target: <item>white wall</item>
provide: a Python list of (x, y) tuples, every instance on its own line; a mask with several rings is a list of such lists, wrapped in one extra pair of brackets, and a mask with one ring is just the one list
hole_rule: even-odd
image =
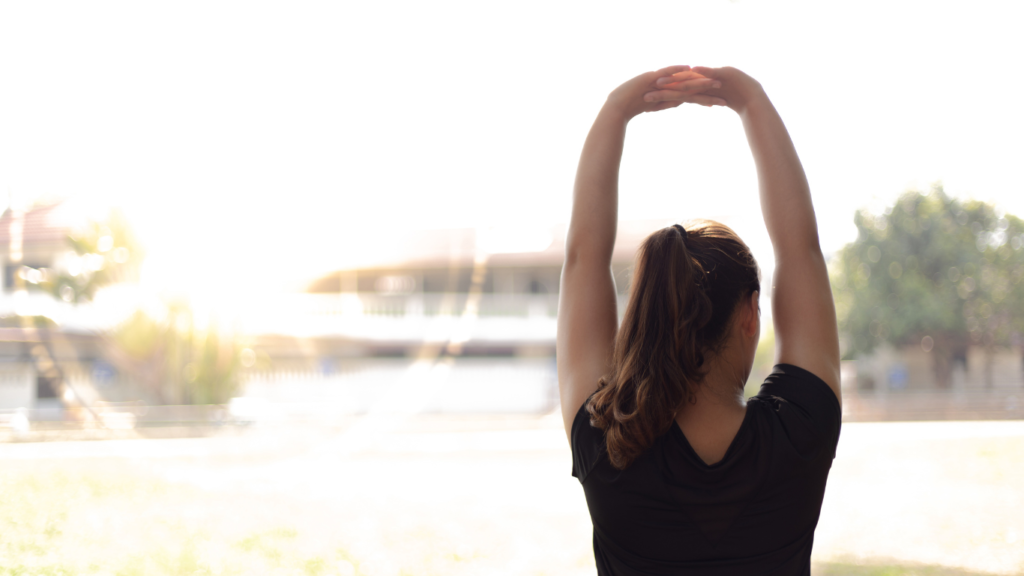
[[(937, 389), (932, 356), (917, 346), (908, 346), (897, 350), (886, 346), (878, 348), (873, 354), (856, 359), (856, 373), (859, 378), (873, 378), (876, 391), (921, 390)], [(990, 387), (997, 389), (1024, 388), (1024, 358), (1019, 350), (1007, 348), (996, 348), (989, 350), (979, 347), (968, 347), (966, 371), (960, 363), (953, 364), (952, 385), (953, 389), (982, 389)]]
[(2, 363), (0, 367), (0, 410), (7, 410), (21, 408), (32, 409), (35, 403), (35, 373), (31, 365), (20, 363)]

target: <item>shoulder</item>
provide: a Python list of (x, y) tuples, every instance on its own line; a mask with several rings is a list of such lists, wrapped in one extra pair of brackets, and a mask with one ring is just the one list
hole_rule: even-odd
[(766, 406), (778, 420), (786, 436), (799, 452), (812, 451), (823, 445), (828, 446), (833, 454), (840, 433), (842, 414), (840, 404), (834, 392), (826, 382), (808, 370), (789, 364), (778, 364), (762, 385), (758, 394), (750, 400)]
[(791, 364), (780, 363), (774, 366), (772, 371), (766, 378), (760, 389), (758, 396), (762, 396), (767, 392), (772, 395), (779, 396), (800, 404), (806, 404), (808, 408), (816, 408), (821, 410), (838, 412), (841, 410), (838, 398), (829, 385), (820, 377), (808, 370)]

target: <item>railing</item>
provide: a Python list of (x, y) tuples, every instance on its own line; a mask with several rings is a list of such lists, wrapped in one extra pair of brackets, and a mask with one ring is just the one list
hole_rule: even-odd
[[(461, 316), (466, 312), (470, 296), (466, 293), (434, 293), (388, 294), (373, 293), (323, 294), (294, 293), (249, 299), (241, 298), (223, 304), (222, 312), (227, 315), (234, 314), (241, 318), (257, 316), (266, 319), (293, 319), (297, 318), (320, 319), (340, 317), (378, 317), (387, 318)], [(74, 331), (93, 331), (110, 329), (134, 310), (108, 301), (103, 308), (94, 303), (73, 306), (53, 299), (44, 294), (12, 295), (0, 295), (0, 313), (29, 315), (42, 314), (60, 319), (61, 325)], [(558, 294), (485, 294), (476, 296), (476, 315), (482, 318), (554, 318), (557, 314)], [(625, 309), (625, 297), (619, 297), (619, 314)]]
[(896, 421), (1024, 419), (1024, 388), (997, 388), (993, 389), (955, 390), (923, 390), (878, 392), (854, 390), (843, 390), (843, 421)]
[(94, 402), (87, 406), (0, 410), (0, 442), (39, 440), (162, 437), (230, 432), (256, 424), (312, 425), (335, 425), (369, 414), (395, 412), (425, 414), (545, 414), (557, 407), (554, 358), (525, 358), (460, 358), (428, 366), (411, 359), (349, 359), (330, 366), (298, 362), (271, 370), (245, 370), (240, 376), (240, 396), (223, 405), (147, 405), (141, 402)]
[[(465, 293), (434, 293), (402, 295), (362, 294), (328, 295), (321, 294), (293, 295), (282, 301), (286, 308), (300, 309), (306, 313), (317, 315), (352, 315), (401, 317), (414, 316), (463, 315), (470, 297)], [(482, 294), (477, 299), (477, 314), (482, 317), (554, 317), (557, 313), (558, 296), (549, 294), (530, 295)]]
[[(345, 315), (386, 316), (394, 317), (417, 316), (461, 315), (466, 311), (469, 295), (465, 293), (425, 293), (398, 295), (361, 293), (357, 294), (308, 294), (292, 295), (282, 298), (280, 308), (308, 314), (327, 316)], [(557, 314), (558, 294), (481, 294), (477, 301), (477, 315), (481, 317), (517, 317), (524, 318), (545, 317), (554, 318)], [(620, 313), (626, 306), (626, 296), (619, 296)]]

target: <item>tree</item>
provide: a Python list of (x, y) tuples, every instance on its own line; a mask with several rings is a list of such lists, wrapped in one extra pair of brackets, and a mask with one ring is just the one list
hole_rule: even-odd
[[(225, 403), (236, 391), (240, 347), (232, 339), (220, 334), (214, 326), (204, 330), (196, 329), (191, 308), (185, 302), (170, 302), (158, 320), (139, 310), (106, 334), (107, 352), (119, 368), (128, 370), (144, 392), (161, 403)], [(60, 266), (37, 270), (27, 269), (23, 275), (28, 288), (45, 291), (66, 302), (78, 304), (92, 301), (98, 289), (115, 284), (137, 281), (144, 253), (126, 217), (119, 210), (112, 210), (104, 219), (91, 221), (67, 236), (68, 245), (75, 253)], [(55, 357), (49, 363), (59, 370)], [(46, 332), (48, 345), (50, 332)]]
[(114, 330), (112, 339), (116, 346), (114, 352), (120, 365), (130, 367), (150, 392), (163, 403), (206, 404), (227, 402), (237, 391), (241, 348), (235, 340), (223, 334), (212, 325), (203, 330), (197, 327), (191, 308), (185, 302), (171, 302), (160, 319), (155, 319), (143, 311), (137, 311)]
[[(66, 237), (75, 254), (58, 262), (55, 266), (35, 268), (21, 265), (13, 279), (18, 290), (44, 291), (64, 301), (75, 303), (91, 300), (99, 287), (112, 283), (135, 280), (143, 256), (127, 221), (119, 211), (112, 211), (104, 221), (90, 222), (85, 228)], [(0, 323), (14, 323), (39, 335), (39, 346), (32, 346), (29, 354), (40, 380), (67, 402), (75, 401), (95, 420), (100, 420), (92, 408), (82, 402), (82, 396), (65, 377), (60, 361), (54, 351), (54, 341), (63, 338), (54, 321), (44, 316), (26, 315), (8, 319), (0, 319)], [(36, 205), (36, 209), (53, 208)], [(65, 395), (65, 391), (72, 392), (70, 398)]]
[(853, 218), (858, 230), (857, 240), (843, 248), (832, 262), (832, 284), (846, 357), (871, 352), (878, 344), (887, 343), (895, 346), (918, 345), (931, 354), (937, 380), (941, 387), (950, 387), (953, 361), (966, 358), (967, 346), (1020, 345), (1024, 326), (1024, 221), (975, 199), (963, 201), (949, 197), (937, 183), (927, 195), (914, 191), (906, 192), (880, 216), (861, 210)]
[(144, 254), (127, 220), (121, 212), (113, 209), (105, 220), (89, 222), (87, 226), (69, 235), (66, 240), (76, 254), (63, 269), (52, 271), (46, 270), (38, 287), (65, 301), (75, 303), (92, 301), (97, 289), (107, 285), (138, 280), (139, 269), (144, 258)]

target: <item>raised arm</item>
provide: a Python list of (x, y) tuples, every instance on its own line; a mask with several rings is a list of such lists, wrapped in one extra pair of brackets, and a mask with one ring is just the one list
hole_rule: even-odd
[[(566, 432), (570, 433), (572, 422), (581, 405), (597, 388), (599, 379), (606, 374), (611, 362), (617, 325), (615, 288), (610, 267), (616, 233), (618, 194), (618, 173), (628, 122), (638, 114), (675, 107), (685, 102), (725, 105), (724, 101), (700, 93), (720, 83), (691, 72), (687, 66), (676, 66), (640, 75), (624, 84), (611, 93), (588, 134), (579, 162), (573, 194), (573, 204), (561, 280), (556, 347), (560, 400)], [(664, 77), (672, 77), (673, 88), (681, 96), (673, 101), (656, 101), (645, 99), (645, 94), (657, 89), (657, 80)]]
[(695, 71), (721, 82), (722, 88), (707, 92), (723, 98), (741, 118), (755, 162), (759, 185), (762, 213), (774, 249), (775, 265), (771, 296), (773, 319), (775, 329), (777, 362), (799, 366), (822, 378), (833, 390), (841, 403), (839, 368), (840, 358), (836, 317), (825, 261), (819, 245), (817, 226), (808, 183), (794, 146), (781, 118), (759, 83), (735, 68), (699, 68)]

